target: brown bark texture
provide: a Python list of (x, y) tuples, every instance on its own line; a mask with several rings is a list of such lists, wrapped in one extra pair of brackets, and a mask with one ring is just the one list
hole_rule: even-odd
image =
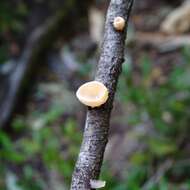
[(113, 26), (113, 21), (115, 17), (119, 16), (123, 17), (126, 21), (127, 26), (129, 15), (131, 11), (133, 0), (111, 0), (108, 10), (106, 20), (105, 27), (105, 31), (100, 57), (96, 74), (95, 80), (102, 82), (109, 90), (109, 97), (107, 102), (103, 105), (97, 108), (88, 108), (85, 127), (84, 131), (83, 140), (79, 154), (78, 159), (76, 163), (72, 178), (71, 186), (70, 190), (90, 190), (90, 180), (97, 179), (99, 176), (104, 154), (105, 149), (108, 139), (109, 125), (110, 115), (113, 105), (114, 96), (116, 89), (118, 78), (119, 77), (124, 59), (124, 49), (125, 45), (126, 31), (127, 27), (122, 31), (116, 31)]

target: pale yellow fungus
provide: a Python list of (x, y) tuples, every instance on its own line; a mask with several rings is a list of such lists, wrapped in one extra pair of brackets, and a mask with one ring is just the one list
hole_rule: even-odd
[(80, 102), (88, 106), (92, 107), (92, 108), (101, 106), (103, 104), (107, 101), (108, 97), (108, 90), (103, 83), (96, 81), (90, 81), (92, 82), (88, 82), (79, 87), (78, 91), (77, 89), (76, 95)]
[(90, 185), (92, 189), (97, 189), (105, 187), (106, 183), (105, 181), (97, 180), (90, 180)]
[(123, 31), (125, 27), (125, 19), (119, 16), (117, 17), (115, 17), (113, 24), (114, 28), (119, 31)]

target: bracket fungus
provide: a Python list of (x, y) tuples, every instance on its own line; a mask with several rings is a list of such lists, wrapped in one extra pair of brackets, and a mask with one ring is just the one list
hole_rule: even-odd
[(92, 107), (92, 108), (101, 106), (103, 104), (107, 101), (108, 97), (108, 90), (103, 83), (96, 81), (90, 81), (92, 82), (88, 82), (79, 87), (76, 93), (76, 95), (80, 102), (84, 104), (85, 105)]
[(113, 24), (114, 28), (118, 31), (123, 31), (125, 27), (125, 19), (122, 17), (118, 16), (114, 18), (114, 20)]

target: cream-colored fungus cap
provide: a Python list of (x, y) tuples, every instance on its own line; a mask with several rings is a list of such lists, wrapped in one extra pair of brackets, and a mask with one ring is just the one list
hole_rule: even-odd
[(97, 180), (90, 180), (90, 185), (92, 189), (97, 189), (105, 187), (106, 183), (105, 181)]
[(116, 30), (121, 31), (125, 28), (125, 19), (123, 17), (117, 16), (119, 17), (115, 17), (114, 20), (113, 25)]
[(90, 81), (92, 82), (88, 82), (79, 87), (79, 88), (76, 93), (76, 95), (80, 102), (84, 104), (93, 108), (94, 107), (98, 107), (105, 103), (107, 101), (108, 97), (108, 90), (103, 83), (96, 81)]

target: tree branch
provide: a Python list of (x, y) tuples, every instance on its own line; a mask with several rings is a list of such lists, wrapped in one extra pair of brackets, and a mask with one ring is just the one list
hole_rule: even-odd
[(109, 122), (117, 83), (121, 70), (122, 63), (124, 60), (124, 50), (126, 34), (126, 29), (122, 32), (116, 31), (113, 27), (113, 21), (116, 16), (120, 16), (125, 18), (127, 24), (133, 1), (134, 0), (111, 0), (110, 7), (109, 5), (105, 27), (105, 33), (102, 48), (102, 50), (98, 66), (96, 75), (95, 80), (102, 82), (108, 88), (109, 92), (109, 99), (105, 104), (98, 108), (88, 108), (86, 119), (85, 129), (82, 144), (79, 155), (72, 178), (71, 190), (90, 190), (90, 179), (98, 179), (103, 159), (105, 148), (108, 140)]

